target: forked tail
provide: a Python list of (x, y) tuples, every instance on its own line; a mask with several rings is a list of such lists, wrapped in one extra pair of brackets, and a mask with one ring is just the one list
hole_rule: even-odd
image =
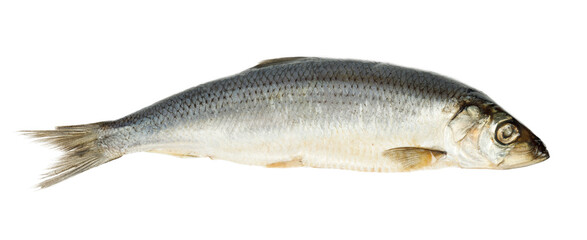
[(56, 163), (43, 176), (43, 181), (37, 185), (41, 188), (46, 188), (87, 170), (118, 158), (123, 155), (109, 150), (104, 143), (104, 140), (108, 138), (107, 131), (107, 122), (102, 122), (90, 124), (58, 127), (54, 130), (33, 130), (21, 131), (26, 135), (33, 137), (42, 142), (48, 143), (65, 152)]

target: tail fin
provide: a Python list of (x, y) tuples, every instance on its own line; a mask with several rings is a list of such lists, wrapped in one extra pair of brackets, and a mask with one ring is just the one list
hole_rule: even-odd
[(105, 131), (107, 122), (101, 122), (92, 124), (56, 127), (56, 130), (43, 130), (21, 131), (26, 135), (33, 137), (42, 142), (48, 143), (65, 152), (57, 162), (43, 176), (44, 181), (37, 185), (41, 188), (46, 188), (87, 170), (118, 158), (122, 155), (113, 155), (109, 152), (105, 152), (98, 142), (99, 136)]

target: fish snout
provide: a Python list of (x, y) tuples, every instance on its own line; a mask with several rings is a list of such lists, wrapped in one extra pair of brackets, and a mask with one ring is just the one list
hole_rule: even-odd
[(545, 144), (538, 138), (536, 137), (532, 140), (534, 140), (535, 149), (534, 151), (534, 155), (537, 162), (541, 162), (548, 159), (550, 156), (548, 150), (547, 151)]

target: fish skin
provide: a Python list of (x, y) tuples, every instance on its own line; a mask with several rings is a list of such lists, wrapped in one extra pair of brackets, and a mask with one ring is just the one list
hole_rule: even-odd
[[(46, 131), (25, 131), (31, 136), (41, 138), (58, 146), (67, 146), (65, 152), (74, 152), (84, 144), (103, 154), (92, 159), (101, 159), (99, 164), (90, 164), (89, 168), (69, 174), (70, 169), (50, 173), (41, 187), (49, 186), (100, 164), (133, 152), (156, 152), (182, 156), (207, 157), (245, 164), (268, 166), (302, 166), (384, 172), (406, 170), (401, 159), (389, 159), (384, 153), (387, 149), (402, 148), (430, 149), (430, 153), (409, 159), (426, 159), (427, 163), (423, 168), (434, 168), (459, 165), (459, 149), (452, 140), (447, 126), (467, 104), (478, 104), (485, 115), (499, 107), (483, 93), (457, 81), (433, 73), (377, 62), (316, 58), (286, 58), (269, 60), (235, 75), (223, 78), (194, 87), (165, 99), (118, 120), (101, 123), (86, 131), (96, 136), (83, 141), (55, 140), (63, 135), (58, 129)], [(66, 165), (69, 160), (64, 156), (57, 164)], [(422, 154), (420, 150), (396, 155)], [(69, 127), (83, 129), (84, 125)]]
[[(306, 153), (290, 146), (294, 142), (304, 145), (313, 144), (326, 145), (319, 147), (336, 151), (321, 153), (339, 157), (327, 162), (312, 162), (310, 156), (302, 157), (308, 166), (344, 168), (372, 171), (391, 171), (393, 167), (384, 160), (370, 163), (356, 162), (338, 153), (340, 147), (354, 143), (368, 146), (374, 143), (378, 148), (369, 154), (372, 159), (377, 158), (384, 149), (416, 144), (428, 148), (443, 147), (442, 136), (430, 138), (430, 132), (441, 132), (459, 106), (459, 101), (469, 93), (478, 91), (436, 74), (374, 62), (329, 59), (307, 58), (259, 68), (252, 68), (236, 75), (201, 85), (168, 98), (142, 110), (114, 122), (110, 127), (118, 129), (130, 126), (142, 126), (141, 130), (130, 133), (134, 138), (126, 146), (126, 153), (161, 148), (178, 143), (190, 147), (173, 150), (177, 153), (214, 157), (248, 164), (265, 165), (287, 160)], [(351, 153), (367, 151), (361, 146), (349, 150), (345, 155), (358, 155)], [(254, 151), (253, 146), (267, 148), (259, 154), (246, 152), (248, 148)], [(341, 139), (330, 143), (338, 146), (321, 143), (321, 139)], [(340, 164), (340, 157), (345, 158), (346, 167)], [(285, 149), (283, 153), (279, 153), (275, 149)], [(169, 129), (178, 129), (170, 133)], [(354, 134), (353, 139), (346, 139)]]

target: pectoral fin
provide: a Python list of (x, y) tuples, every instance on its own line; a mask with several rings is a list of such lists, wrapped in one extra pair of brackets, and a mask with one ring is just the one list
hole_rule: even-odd
[(404, 171), (409, 171), (419, 169), (430, 165), (434, 163), (439, 159), (445, 156), (446, 152), (442, 151), (422, 148), (410, 147), (403, 147), (399, 148), (395, 148), (384, 151), (383, 155), (393, 161), (396, 161), (402, 165)]

